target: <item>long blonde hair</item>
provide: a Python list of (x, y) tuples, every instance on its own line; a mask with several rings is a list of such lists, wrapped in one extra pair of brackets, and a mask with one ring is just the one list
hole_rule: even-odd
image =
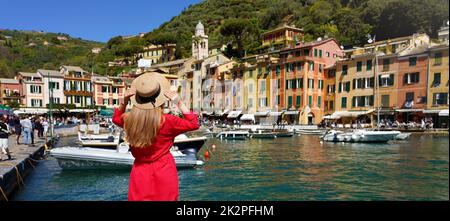
[(147, 110), (141, 109), (134, 107), (131, 111), (124, 116), (124, 129), (126, 134), (126, 138), (129, 143), (131, 147), (140, 148), (147, 147), (151, 145), (158, 134), (160, 127), (162, 121), (164, 121), (162, 109), (159, 107), (152, 109)]

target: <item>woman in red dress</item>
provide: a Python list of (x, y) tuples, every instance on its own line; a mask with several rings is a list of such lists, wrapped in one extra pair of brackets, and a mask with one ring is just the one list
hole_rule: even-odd
[[(123, 128), (126, 134), (126, 138), (129, 143), (131, 152), (135, 159), (130, 175), (128, 198), (129, 201), (151, 200), (162, 201), (173, 201), (178, 200), (178, 176), (175, 161), (170, 151), (176, 136), (185, 132), (195, 130), (199, 128), (198, 115), (189, 111), (183, 103), (176, 92), (169, 90), (170, 86), (169, 82), (161, 75), (157, 73), (146, 73), (141, 75), (133, 81), (130, 89), (126, 92), (124, 102), (114, 111), (113, 122), (117, 125)], [(179, 109), (184, 115), (184, 119), (168, 114), (163, 114), (162, 106), (167, 99), (177, 105)], [(130, 100), (133, 106), (130, 112), (125, 113), (126, 106)]]

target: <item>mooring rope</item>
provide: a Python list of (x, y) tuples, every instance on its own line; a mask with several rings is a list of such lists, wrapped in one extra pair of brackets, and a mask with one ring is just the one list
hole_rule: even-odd
[(27, 158), (27, 162), (31, 165), (34, 170), (35, 168), (35, 167), (32, 162), (31, 160), (34, 160), (30, 158)]
[(16, 172), (17, 182), (19, 186), (20, 189), (21, 185), (20, 187), (21, 183), (24, 187), (24, 182), (22, 176), (21, 176), (19, 171), (16, 165), (9, 163), (4, 162), (0, 162), (0, 166), (1, 164), (11, 166), (15, 168)]
[(0, 188), (0, 192), (2, 193), (3, 197), (6, 201), (9, 201), (5, 193), (1, 187)]

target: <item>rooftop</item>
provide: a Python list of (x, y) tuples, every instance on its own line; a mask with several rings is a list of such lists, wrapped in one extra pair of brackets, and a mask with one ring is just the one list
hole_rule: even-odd
[(40, 77), (37, 73), (25, 72), (18, 72), (18, 74), (24, 77)]
[(64, 75), (59, 72), (60, 71), (52, 70), (38, 69), (37, 72), (41, 74), (44, 78), (49, 76), (52, 77), (58, 77), (62, 78)]
[(69, 66), (63, 65), (62, 68), (64, 68), (68, 70), (70, 72), (87, 72), (85, 71), (80, 67), (78, 66)]
[(275, 32), (282, 30), (292, 30), (299, 31), (299, 32), (303, 31), (303, 29), (294, 27), (294, 26), (283, 25), (283, 26), (275, 28), (275, 29), (267, 31), (267, 32), (262, 33), (262, 36)]
[(0, 78), (0, 83), (3, 84), (19, 84), (19, 81), (16, 79)]

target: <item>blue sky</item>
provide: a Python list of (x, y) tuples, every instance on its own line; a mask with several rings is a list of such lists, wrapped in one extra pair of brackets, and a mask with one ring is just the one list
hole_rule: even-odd
[(140, 32), (148, 32), (177, 15), (191, 4), (196, 4), (203, 0), (163, 0), (159, 1), (153, 0), (76, 0), (0, 0), (0, 29), (35, 30), (40, 30), (48, 32), (60, 32), (69, 34), (74, 37), (80, 37), (84, 39), (106, 42), (112, 37), (119, 35), (124, 35), (137, 34)]

